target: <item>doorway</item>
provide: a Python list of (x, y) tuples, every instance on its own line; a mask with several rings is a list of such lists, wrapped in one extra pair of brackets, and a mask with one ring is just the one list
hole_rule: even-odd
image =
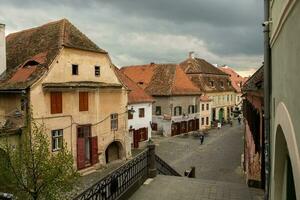
[(77, 161), (78, 169), (81, 169), (90, 166), (91, 162), (91, 146), (90, 142), (91, 132), (91, 127), (92, 126), (88, 125), (77, 126)]

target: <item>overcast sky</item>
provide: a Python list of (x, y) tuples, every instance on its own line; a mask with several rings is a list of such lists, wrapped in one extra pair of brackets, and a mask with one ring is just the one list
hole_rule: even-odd
[(194, 51), (196, 56), (203, 58), (214, 64), (228, 64), (243, 74), (253, 71), (261, 65), (263, 58), (263, 36), (261, 24), (263, 20), (263, 1), (259, 0), (46, 0), (0, 0), (0, 23), (6, 24), (6, 34), (18, 31), (63, 18), (67, 18), (99, 46), (109, 52), (114, 63), (119, 66), (148, 63), (153, 62), (160, 63), (179, 62), (187, 58), (189, 51)]

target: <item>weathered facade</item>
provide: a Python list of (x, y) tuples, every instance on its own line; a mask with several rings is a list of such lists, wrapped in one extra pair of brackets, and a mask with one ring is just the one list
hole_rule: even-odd
[(265, 184), (264, 152), (265, 148), (264, 141), (264, 106), (263, 83), (263, 67), (262, 67), (247, 81), (242, 89), (244, 98), (243, 103), (243, 112), (245, 125), (244, 142), (244, 170), (247, 183), (249, 186), (256, 187), (264, 188)]
[[(123, 67), (121, 70), (129, 77), (143, 88), (150, 95), (155, 99), (152, 110), (152, 127), (154, 132), (159, 132), (165, 135), (176, 135), (200, 129), (200, 96), (201, 92), (189, 79), (180, 67), (179, 65), (173, 64), (153, 64), (146, 65)], [(141, 76), (137, 75), (141, 73)]]
[(193, 58), (190, 54), (190, 57), (184, 61), (179, 64), (183, 70), (188, 76), (193, 83), (206, 95), (212, 100), (211, 121), (215, 122), (218, 121), (225, 121), (229, 120), (231, 113), (235, 104), (235, 93), (228, 75), (216, 67), (204, 60), (199, 58)]
[(271, 77), (271, 92), (270, 103), (271, 115), (270, 149), (271, 157), (270, 188), (270, 199), (300, 199), (300, 110), (299, 100), (300, 96), (299, 87), (299, 78), (300, 70), (299, 66), (300, 60), (299, 54), (300, 50), (299, 34), (300, 30), (300, 2), (297, 0), (289, 0), (285, 1), (269, 1), (269, 22), (265, 28), (270, 28), (270, 39), (269, 43), (271, 48), (271, 68), (269, 76)]
[[(90, 40), (67, 20), (64, 19), (38, 27), (11, 34), (6, 37), (7, 51), (7, 66), (6, 73), (0, 83), (0, 113), (8, 114), (15, 107), (24, 116), (27, 109), (31, 112), (33, 118), (37, 123), (45, 125), (51, 144), (50, 150), (54, 152), (62, 148), (62, 140), (66, 143), (68, 148), (74, 156), (75, 164), (77, 169), (93, 169), (117, 159), (127, 158), (131, 155), (127, 121), (127, 90), (118, 79), (114, 71), (111, 61), (107, 52), (101, 49)], [(15, 97), (7, 98), (12, 93)]]

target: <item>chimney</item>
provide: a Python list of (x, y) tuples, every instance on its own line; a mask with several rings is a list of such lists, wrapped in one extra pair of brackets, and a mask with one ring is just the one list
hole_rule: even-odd
[(5, 31), (5, 25), (0, 23), (0, 76), (6, 69), (6, 48)]
[(190, 51), (192, 52), (189, 52), (189, 58), (192, 59), (193, 57), (194, 51)]

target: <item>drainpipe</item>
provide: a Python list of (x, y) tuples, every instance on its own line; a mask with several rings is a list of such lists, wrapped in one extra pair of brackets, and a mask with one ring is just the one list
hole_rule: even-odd
[(270, 0), (264, 0), (264, 33), (264, 109), (265, 135), (265, 139), (264, 137), (265, 143), (265, 200), (269, 200), (270, 184), (270, 174), (271, 170), (270, 161), (270, 107), (271, 85), (271, 52), (270, 45), (269, 40), (270, 42), (269, 34), (270, 30), (269, 25), (269, 16)]

